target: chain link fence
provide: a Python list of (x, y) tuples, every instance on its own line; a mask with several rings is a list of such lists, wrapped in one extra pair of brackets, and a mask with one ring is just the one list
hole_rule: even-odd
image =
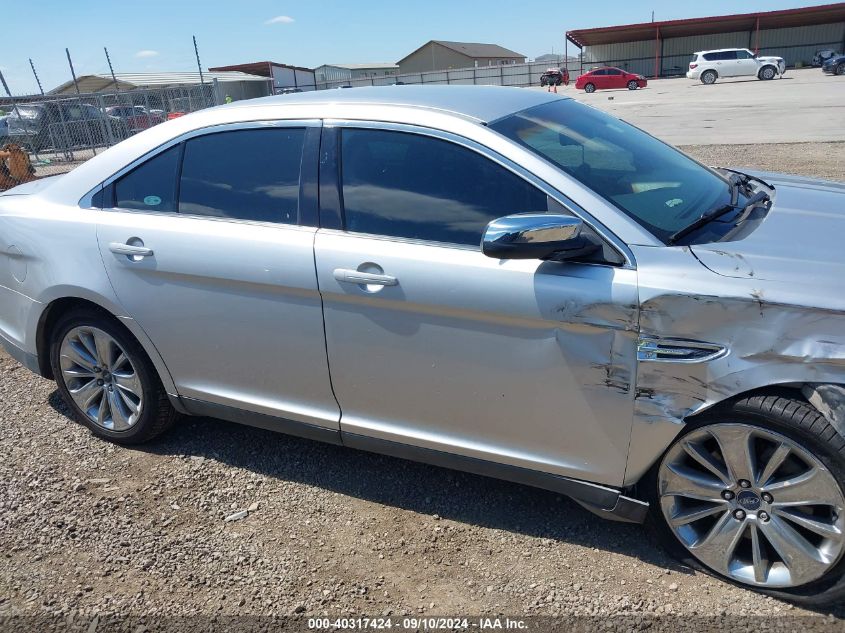
[(41, 177), (64, 173), (107, 148), (137, 133), (170, 119), (215, 105), (215, 92), (212, 84), (204, 84), (195, 86), (154, 89), (137, 89), (129, 91), (72, 95), (42, 95), (0, 98), (0, 149), (10, 143), (20, 146), (27, 152), (36, 176)]
[(395, 85), (396, 84), (455, 85), (493, 85), (518, 87), (539, 86), (541, 74), (551, 67), (563, 69), (565, 65), (573, 79), (581, 72), (581, 62), (571, 59), (565, 64), (558, 64), (546, 62), (534, 62), (523, 64), (506, 64), (494, 66), (484, 66), (417, 73), (409, 73), (389, 76), (336, 80), (317, 83), (317, 90), (350, 87)]

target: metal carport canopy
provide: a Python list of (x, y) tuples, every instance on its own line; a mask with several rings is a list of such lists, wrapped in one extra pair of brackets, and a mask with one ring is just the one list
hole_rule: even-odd
[(653, 39), (658, 31), (661, 38), (690, 36), (729, 32), (804, 26), (834, 22), (845, 21), (845, 2), (785, 10), (674, 20), (574, 30), (566, 32), (567, 39), (580, 47), (620, 43)]

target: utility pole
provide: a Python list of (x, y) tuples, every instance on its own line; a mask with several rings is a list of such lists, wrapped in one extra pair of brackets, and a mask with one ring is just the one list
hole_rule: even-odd
[(33, 60), (29, 57), (29, 62), (34, 76), (38, 86), (41, 95), (43, 96), (44, 94), (43, 88), (34, 66)]
[(108, 51), (106, 47), (104, 47), (104, 50), (107, 61), (112, 79), (115, 86), (115, 91), (119, 93), (119, 86), (117, 81), (115, 75)]
[(193, 43), (199, 72), (200, 80), (201, 84), (204, 84), (204, 78), (199, 55), (198, 50), (197, 41), (195, 36), (193, 36)]
[(68, 48), (66, 48), (66, 54), (73, 80), (73, 81), (77, 94), (81, 94), (72, 61)]

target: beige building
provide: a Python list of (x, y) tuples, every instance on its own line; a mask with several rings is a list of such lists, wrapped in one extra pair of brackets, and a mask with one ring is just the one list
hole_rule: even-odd
[(482, 67), (525, 63), (526, 56), (494, 44), (457, 42), (432, 40), (397, 62), (400, 74), (442, 70), (463, 68)]

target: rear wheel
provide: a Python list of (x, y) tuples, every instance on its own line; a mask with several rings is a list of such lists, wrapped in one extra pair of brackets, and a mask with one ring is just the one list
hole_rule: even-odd
[(651, 521), (661, 541), (686, 562), (749, 588), (809, 606), (827, 604), (845, 596), (845, 463), (845, 441), (820, 413), (803, 401), (788, 396), (762, 395), (740, 400), (691, 424), (667, 451), (650, 476)]
[(50, 362), (61, 395), (77, 419), (84, 424), (96, 435), (121, 444), (137, 444), (150, 440), (167, 430), (177, 418), (152, 364), (138, 342), (121, 326), (110, 318), (92, 311), (78, 310), (63, 316), (54, 327), (50, 352)]
[(763, 80), (770, 80), (774, 78), (776, 74), (776, 70), (771, 66), (767, 66), (760, 70), (759, 78)]
[(703, 84), (708, 85), (714, 84), (717, 78), (717, 73), (712, 70), (708, 70), (701, 74), (700, 79)]
[(639, 87), (638, 83), (634, 80), (632, 80), (628, 82), (627, 87), (629, 90), (637, 90)]
[(584, 87), (584, 91), (587, 93), (591, 93), (595, 92), (596, 88), (594, 84), (592, 83), (587, 83)]

